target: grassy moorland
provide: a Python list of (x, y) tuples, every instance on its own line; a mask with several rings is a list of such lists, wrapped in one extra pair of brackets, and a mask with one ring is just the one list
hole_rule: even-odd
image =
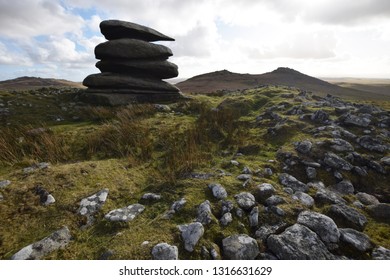
[[(293, 143), (307, 139), (327, 143), (332, 137), (330, 133), (312, 133), (320, 125), (310, 120), (310, 115), (320, 109), (326, 111), (334, 122), (340, 115), (330, 106), (318, 107), (318, 99), (299, 97), (300, 90), (274, 86), (265, 86), (260, 88), (213, 94), (188, 95), (188, 99), (164, 106), (149, 104), (130, 105), (125, 107), (93, 107), (78, 101), (78, 90), (45, 89), (13, 92), (0, 91), (0, 181), (9, 180), (12, 184), (0, 190), (3, 198), (0, 202), (0, 259), (8, 259), (21, 248), (41, 239), (65, 225), (70, 229), (73, 239), (67, 247), (49, 254), (46, 259), (99, 259), (103, 253), (112, 252), (113, 259), (151, 259), (151, 248), (158, 243), (165, 242), (178, 246), (180, 259), (202, 259), (201, 246), (220, 248), (222, 239), (235, 233), (255, 234), (246, 217), (234, 216), (232, 223), (224, 227), (218, 221), (221, 206), (206, 186), (212, 182), (218, 182), (226, 188), (229, 200), (234, 201), (234, 195), (243, 191), (253, 192), (259, 183), (271, 183), (286, 202), (279, 207), (287, 214), (282, 217), (260, 210), (260, 224), (283, 222), (289, 225), (295, 223), (298, 214), (304, 207), (285, 192), (278, 179), (278, 174), (284, 172), (284, 160), (280, 156), (281, 152), (288, 152), (299, 158)], [(214, 217), (193, 253), (184, 250), (177, 225), (193, 222), (197, 215), (197, 206), (206, 200), (211, 202)], [(351, 172), (342, 172), (343, 176), (353, 182), (356, 191), (362, 191), (376, 195), (385, 202), (390, 202), (389, 177), (369, 169), (364, 179)], [(104, 219), (104, 213), (141, 201), (143, 193), (159, 193), (163, 199), (146, 205), (145, 211), (130, 223), (113, 223)], [(92, 226), (83, 229), (84, 220), (77, 212), (80, 200), (104, 188), (109, 190), (108, 198)], [(390, 248), (390, 225), (369, 216), (364, 209), (358, 209), (370, 219), (364, 231), (376, 245)], [(37, 185), (42, 185), (57, 201), (49, 206), (42, 205), (34, 191)], [(183, 197), (187, 200), (185, 207), (170, 219), (164, 217), (171, 204)], [(316, 178), (328, 186), (336, 183), (331, 171), (321, 167)], [(290, 166), (289, 173), (305, 183), (309, 182), (301, 165)], [(245, 187), (237, 178), (245, 166), (252, 170), (252, 178)], [(378, 106), (384, 110), (390, 110), (390, 101), (374, 101), (360, 101), (360, 103)], [(379, 159), (389, 154), (372, 153), (356, 146), (356, 152)], [(288, 114), (288, 109), (304, 104), (303, 113), (306, 117)], [(41, 162), (51, 163), (49, 167), (26, 172), (24, 168), (33, 166)], [(281, 116), (282, 120), (271, 117), (257, 118), (270, 110)], [(329, 207), (315, 205), (312, 210), (325, 213)], [(351, 127), (351, 132), (362, 136), (363, 128)], [(349, 203), (356, 201), (354, 195), (345, 195), (344, 199)], [(329, 146), (318, 146), (318, 154), (324, 153)], [(270, 168), (274, 174), (264, 174), (264, 168)], [(314, 196), (316, 191), (312, 189), (308, 193)], [(260, 248), (265, 251), (267, 246), (260, 244)], [(231, 163), (235, 159), (239, 165)]]

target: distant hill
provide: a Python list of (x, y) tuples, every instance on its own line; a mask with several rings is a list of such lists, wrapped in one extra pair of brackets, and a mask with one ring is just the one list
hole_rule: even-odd
[(175, 84), (185, 93), (209, 93), (221, 90), (237, 90), (257, 87), (264, 85), (270, 85), (289, 86), (313, 92), (320, 95), (330, 94), (341, 97), (356, 99), (372, 99), (389, 100), (390, 95), (382, 94), (373, 94), (370, 92), (339, 86), (304, 74), (289, 68), (281, 67), (273, 71), (262, 74), (243, 74), (235, 73), (225, 70), (213, 72), (196, 76), (185, 81)]
[(325, 81), (338, 85), (342, 87), (350, 88), (355, 89), (362, 91), (370, 92), (378, 94), (387, 96), (388, 100), (390, 100), (390, 79), (378, 79), (358, 78), (324, 78)]
[(0, 90), (27, 90), (40, 88), (44, 87), (67, 88), (71, 87), (74, 88), (84, 88), (81, 83), (60, 79), (47, 78), (31, 77), (24, 76), (19, 78), (2, 81), (0, 81)]

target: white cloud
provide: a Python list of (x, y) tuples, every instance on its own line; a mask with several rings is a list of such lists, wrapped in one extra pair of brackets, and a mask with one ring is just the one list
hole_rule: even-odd
[(218, 47), (217, 40), (218, 42), (218, 36), (217, 29), (214, 23), (210, 26), (205, 26), (198, 22), (198, 25), (191, 30), (185, 35), (175, 37), (176, 41), (174, 43), (170, 43), (168, 46), (172, 48), (174, 55), (179, 57), (182, 56), (205, 57), (211, 56)]
[(99, 25), (102, 20), (102, 18), (98, 15), (93, 15), (90, 19), (86, 20), (88, 28), (92, 31), (97, 33), (101, 31), (100, 30)]
[(0, 64), (9, 65), (17, 65), (28, 66), (32, 64), (32, 61), (31, 61), (27, 58), (13, 51), (0, 41)]
[(43, 35), (61, 35), (67, 32), (77, 33), (81, 31), (84, 21), (82, 17), (68, 12), (60, 5), (59, 1), (38, 0), (20, 1), (16, 1), (0, 0), (0, 36), (4, 36), (12, 38), (22, 39), (29, 37)]
[(285, 40), (276, 44), (270, 44), (260, 47), (252, 47), (246, 44), (247, 53), (249, 58), (256, 59), (290, 58), (299, 59), (328, 59), (336, 56), (335, 51), (337, 42), (334, 36), (331, 32), (298, 32), (294, 34), (290, 33), (286, 35)]

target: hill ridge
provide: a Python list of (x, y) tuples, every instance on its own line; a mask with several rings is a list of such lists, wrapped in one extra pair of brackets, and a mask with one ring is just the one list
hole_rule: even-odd
[(382, 100), (388, 100), (388, 96), (384, 94), (377, 94), (370, 92), (351, 88), (347, 88), (336, 85), (315, 77), (310, 76), (288, 67), (279, 67), (273, 71), (260, 74), (244, 74), (231, 72), (226, 69), (198, 75), (176, 84), (184, 93), (208, 93), (225, 90), (232, 91), (258, 87), (265, 85), (273, 85), (293, 87), (303, 90), (310, 91), (323, 96), (327, 94), (331, 94), (340, 97), (355, 99), (367, 99), (376, 98)]
[(75, 82), (64, 79), (49, 78), (45, 78), (30, 76), (22, 76), (17, 78), (1, 81), (0, 82), (0, 90), (26, 90), (35, 89), (43, 87), (55, 87), (62, 88), (66, 87), (83, 88), (81, 82)]

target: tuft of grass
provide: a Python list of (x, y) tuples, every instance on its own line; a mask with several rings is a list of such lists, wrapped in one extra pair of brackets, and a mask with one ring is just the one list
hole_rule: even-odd
[(49, 129), (44, 127), (35, 130), (30, 126), (24, 126), (15, 128), (5, 127), (0, 136), (0, 163), (3, 165), (13, 165), (27, 159), (38, 161), (48, 161), (53, 163), (66, 161), (72, 158), (72, 154), (70, 146), (66, 139), (55, 133)]
[(177, 179), (190, 172), (203, 163), (209, 160), (211, 156), (206, 150), (206, 146), (203, 146), (199, 138), (199, 132), (193, 128), (187, 130), (182, 133), (167, 133), (159, 139), (159, 147), (164, 151), (160, 159), (160, 164), (159, 168), (164, 177), (170, 182), (175, 183)]
[(229, 146), (235, 146), (240, 145), (243, 141), (245, 124), (239, 120), (241, 115), (239, 111), (229, 108), (221, 107), (223, 108), (217, 109), (214, 108), (203, 111), (198, 118), (195, 123), (195, 129), (197, 136), (198, 141), (206, 145), (210, 143), (218, 144), (219, 148), (225, 148)]
[(115, 115), (115, 111), (111, 108), (99, 106), (94, 107), (92, 106), (88, 106), (84, 108), (83, 107), (81, 114), (83, 118), (97, 122), (103, 122), (108, 121), (114, 118), (116, 114)]
[(153, 141), (150, 128), (142, 119), (154, 113), (151, 105), (138, 105), (125, 108), (116, 113), (115, 117), (112, 121), (104, 123), (98, 130), (88, 136), (86, 140), (86, 146), (87, 156), (90, 157), (96, 155), (103, 158), (116, 157), (126, 157), (131, 156), (143, 160), (147, 160), (151, 159), (153, 147)]

